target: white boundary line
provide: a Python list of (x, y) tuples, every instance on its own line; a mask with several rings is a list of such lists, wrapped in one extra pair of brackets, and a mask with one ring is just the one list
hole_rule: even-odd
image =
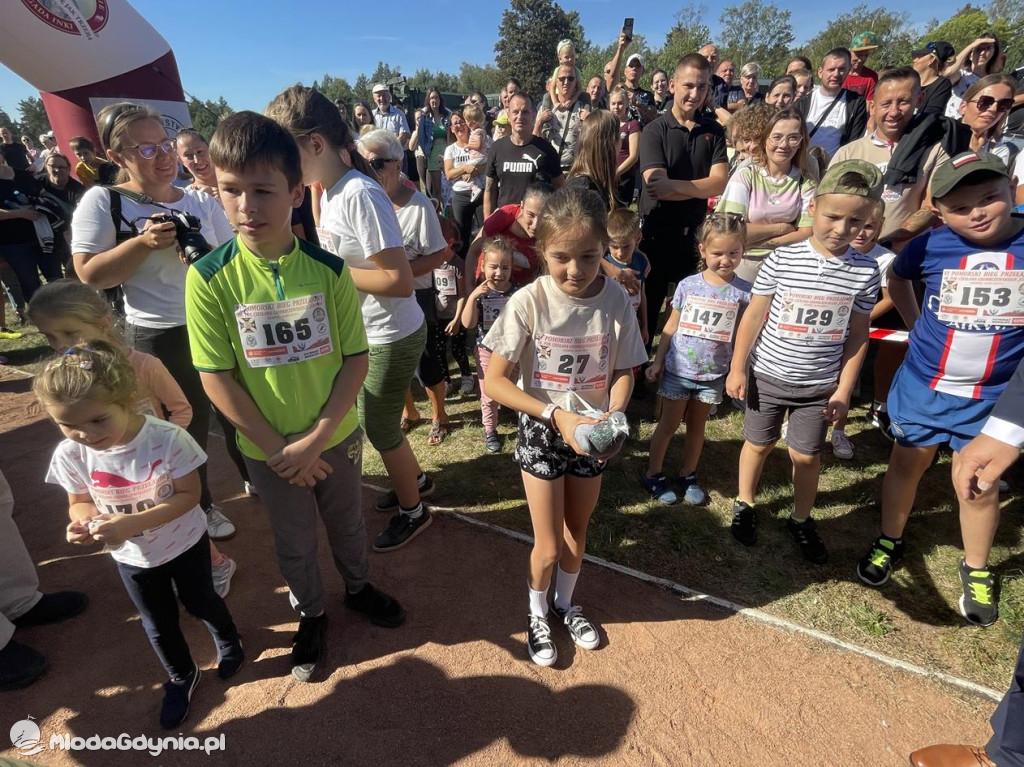
[[(683, 597), (686, 601), (703, 602), (721, 609), (778, 629), (804, 635), (830, 645), (865, 657), (893, 668), (922, 677), (936, 680), (997, 703), (1002, 699), (1003, 693), (976, 683), (939, 671), (919, 666), (845, 641), (823, 632), (803, 626), (754, 608), (745, 607), (735, 602), (701, 592), (666, 579), (655, 576), (585, 553), (584, 560), (601, 567), (664, 588)], [(430, 504), (431, 510), (442, 512), (463, 522), (527, 544), (534, 543), (531, 536), (490, 523), (459, 512), (451, 508)], [(387, 488), (383, 488), (364, 482), (363, 486), (377, 492), (387, 492)]]

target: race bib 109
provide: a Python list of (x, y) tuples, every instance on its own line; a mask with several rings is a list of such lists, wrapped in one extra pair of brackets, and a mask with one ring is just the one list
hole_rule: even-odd
[(256, 304), (236, 304), (235, 314), (246, 362), (252, 368), (269, 367), (314, 359), (332, 352), (333, 347), (323, 293), (289, 300)]
[(732, 340), (739, 308), (738, 302), (688, 294), (680, 315), (679, 331), (685, 335), (724, 343), (728, 343)]
[(839, 343), (844, 342), (848, 331), (853, 296), (843, 295), (806, 293), (790, 290), (782, 300), (779, 321), (778, 334), (780, 338), (821, 341)]
[(535, 388), (563, 391), (577, 391), (602, 390), (607, 388), (609, 375), (609, 334), (580, 337), (564, 337), (539, 333), (535, 338), (536, 353), (531, 385)]
[(989, 270), (981, 269), (963, 270), (945, 269), (942, 275), (939, 306), (936, 318), (942, 322), (993, 327), (1024, 326), (1024, 270)]

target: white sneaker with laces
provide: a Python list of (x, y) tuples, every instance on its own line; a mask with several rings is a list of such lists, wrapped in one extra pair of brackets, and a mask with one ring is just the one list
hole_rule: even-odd
[(843, 460), (851, 460), (854, 456), (854, 449), (852, 443), (846, 435), (844, 431), (833, 430), (831, 437), (832, 452), (836, 458)]
[(232, 558), (225, 556), (225, 562), (221, 565), (212, 567), (211, 571), (214, 587), (216, 592), (222, 599), (226, 597), (230, 591), (231, 579), (237, 568), (237, 564)]
[(530, 615), (527, 636), (527, 647), (529, 656), (534, 663), (542, 667), (550, 667), (557, 659), (557, 650), (551, 638), (551, 629), (546, 618)]
[(573, 605), (566, 611), (561, 611), (557, 608), (551, 608), (563, 621), (568, 630), (573, 641), (578, 647), (589, 650), (596, 649), (600, 643), (600, 636), (596, 628), (582, 613), (582, 608), (578, 605)]
[(236, 534), (236, 529), (233, 523), (225, 516), (220, 508), (214, 504), (206, 511), (207, 519), (207, 525), (209, 537), (213, 540), (224, 540), (232, 537)]

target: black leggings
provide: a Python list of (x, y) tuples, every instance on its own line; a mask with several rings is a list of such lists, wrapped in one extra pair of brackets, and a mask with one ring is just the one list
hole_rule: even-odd
[(477, 230), (483, 225), (483, 194), (479, 194), (475, 201), (471, 201), (471, 191), (453, 191), (451, 201), (453, 215), (460, 232), (462, 246), (459, 255), (464, 258)]
[(433, 337), (434, 342), (431, 348), (436, 361), (444, 372), (444, 378), (446, 382), (451, 382), (451, 374), (449, 368), (447, 354), (448, 341), (450, 340), (452, 355), (458, 365), (462, 377), (472, 377), (472, 370), (469, 363), (466, 345), (467, 331), (463, 327), (457, 334), (449, 335), (445, 329), (448, 320), (439, 318), (438, 331)]
[(438, 361), (434, 350), (437, 344), (436, 338), (444, 329), (439, 327), (436, 310), (435, 289), (431, 287), (415, 290), (416, 299), (423, 312), (427, 328), (427, 339), (416, 372), (421, 384), (427, 389), (445, 381), (445, 369)]

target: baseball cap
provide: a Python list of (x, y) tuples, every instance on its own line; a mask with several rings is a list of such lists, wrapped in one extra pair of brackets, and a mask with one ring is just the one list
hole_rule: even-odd
[(506, 110), (501, 110), (497, 117), (494, 120), (494, 124), (503, 125), (509, 124), (509, 120), (508, 115)]
[(381, 83), (376, 83), (372, 89), (372, 93), (376, 94), (374, 93), (389, 91), (388, 85)]
[[(851, 159), (843, 161), (829, 167), (816, 188), (816, 197), (828, 194), (849, 194), (879, 200), (883, 190), (883, 177), (877, 166), (864, 160)], [(860, 176), (866, 184), (867, 189), (859, 185), (850, 185), (843, 182), (844, 177), (851, 173)]]
[(644, 63), (643, 59), (639, 53), (633, 53), (627, 58), (625, 66), (629, 66), (634, 60), (642, 67), (644, 67)]
[(1007, 167), (999, 157), (988, 152), (976, 153), (972, 151), (954, 156), (951, 160), (934, 171), (931, 184), (932, 197), (936, 199), (946, 196), (970, 176), (980, 172), (994, 173), (1005, 178), (1010, 179), (1010, 174)]
[(935, 55), (941, 65), (955, 56), (955, 49), (950, 43), (943, 41), (930, 41), (924, 47), (912, 51), (913, 57), (918, 57), (928, 55)]
[(852, 51), (870, 50), (879, 47), (880, 43), (877, 35), (871, 31), (862, 31), (853, 36), (850, 43), (849, 48)]

